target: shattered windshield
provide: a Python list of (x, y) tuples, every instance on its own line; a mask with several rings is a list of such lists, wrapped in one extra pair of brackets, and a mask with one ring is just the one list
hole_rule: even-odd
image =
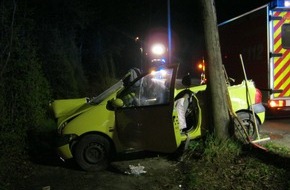
[(165, 70), (156, 71), (149, 74), (143, 77), (138, 80), (131, 86), (126, 89), (121, 93), (118, 96), (118, 98), (122, 99), (124, 103), (125, 107), (147, 106), (152, 105), (164, 104), (169, 103), (170, 87), (171, 82), (173, 73), (173, 69), (163, 69)]
[(102, 93), (96, 97), (94, 97), (90, 100), (89, 101), (90, 104), (97, 104), (99, 103), (109, 96), (113, 93), (114, 93), (121, 88), (128, 85), (136, 79), (140, 74), (140, 70), (137, 68), (133, 68), (128, 71), (128, 72), (122, 79), (108, 89), (106, 90)]
[(113, 93), (114, 93), (119, 89), (122, 87), (123, 87), (123, 81), (121, 80), (115, 84), (108, 89), (106, 90), (102, 93), (96, 97), (94, 97), (90, 100), (89, 101), (90, 104), (97, 104), (104, 100), (106, 98)]

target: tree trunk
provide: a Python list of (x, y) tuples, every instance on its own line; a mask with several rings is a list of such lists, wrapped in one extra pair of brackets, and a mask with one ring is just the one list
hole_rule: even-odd
[(226, 101), (226, 88), (225, 77), (222, 66), (222, 62), (217, 23), (216, 13), (214, 5), (214, 0), (200, 0), (202, 8), (203, 16), (203, 21), (205, 36), (205, 42), (207, 63), (208, 83), (207, 91), (210, 97), (211, 107), (211, 114), (209, 114), (210, 118), (212, 115), (212, 122), (215, 136), (219, 139), (223, 140), (229, 137), (229, 132), (228, 132), (230, 121), (227, 102)]

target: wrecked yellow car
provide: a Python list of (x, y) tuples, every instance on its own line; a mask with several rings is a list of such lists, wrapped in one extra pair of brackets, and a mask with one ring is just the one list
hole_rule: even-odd
[[(206, 89), (206, 85), (202, 85), (190, 87), (188, 84), (182, 88), (177, 88), (177, 65), (173, 65), (154, 72), (143, 74), (139, 76), (133, 71), (129, 72), (124, 78), (97, 97), (89, 98), (54, 100), (51, 104), (57, 123), (59, 136), (58, 145), (58, 152), (60, 157), (64, 160), (73, 158), (76, 162), (83, 170), (94, 171), (105, 169), (113, 158), (116, 153), (130, 152), (144, 150), (165, 153), (170, 153), (174, 152), (187, 140), (195, 139), (202, 136), (203, 118), (204, 110), (198, 97), (202, 97), (202, 92)], [(253, 122), (252, 112), (248, 103), (245, 82), (241, 84), (228, 87), (232, 103), (234, 110), (252, 133), (253, 136), (256, 130), (250, 130), (253, 126)], [(249, 91), (251, 95), (256, 122), (261, 125), (264, 122), (265, 110), (261, 103), (261, 95), (254, 85), (253, 81), (248, 81)]]

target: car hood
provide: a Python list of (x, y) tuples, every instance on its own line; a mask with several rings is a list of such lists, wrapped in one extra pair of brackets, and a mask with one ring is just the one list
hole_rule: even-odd
[(65, 120), (69, 118), (73, 117), (89, 110), (95, 106), (99, 104), (105, 99), (123, 87), (123, 85), (122, 81), (120, 81), (96, 97), (90, 98), (85, 97), (85, 98), (65, 99), (54, 100), (50, 105), (52, 110), (54, 114), (54, 117), (58, 119)]
[(76, 113), (80, 113), (83, 112), (91, 107), (93, 107), (89, 104), (88, 103), (88, 99), (86, 98), (79, 98), (77, 99), (62, 99), (53, 101), (51, 104), (52, 109), (54, 113), (55, 118), (59, 118), (68, 116), (73, 115)]

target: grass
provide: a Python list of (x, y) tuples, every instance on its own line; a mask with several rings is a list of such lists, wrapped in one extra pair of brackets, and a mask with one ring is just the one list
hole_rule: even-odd
[(55, 135), (55, 125), (53, 120), (49, 120), (44, 122), (44, 123), (41, 127), (29, 130), (25, 133), (23, 132), (21, 133), (3, 132), (0, 133), (0, 189), (2, 190), (15, 189), (25, 183), (26, 178), (28, 178), (33, 170), (33, 166), (31, 163), (33, 157), (35, 163), (37, 159), (42, 159), (45, 157), (49, 157), (53, 150)]
[(266, 151), (251, 147), (242, 145), (230, 140), (219, 142), (212, 137), (208, 137), (204, 142), (193, 142), (190, 146), (195, 148), (186, 153), (189, 155), (181, 168), (188, 168), (184, 173), (186, 177), (184, 182), (186, 189), (191, 190), (200, 189), (198, 190), (207, 189), (269, 189), (290, 189), (290, 151), (286, 148), (278, 147), (273, 144), (266, 144), (268, 151)]
[[(24, 139), (25, 137), (18, 134), (14, 134), (6, 132), (2, 132), (0, 135), (0, 170), (0, 189), (11, 189), (10, 187), (20, 179), (24, 179), (25, 177), (29, 175), (30, 171), (31, 171), (28, 163), (27, 164), (28, 156), (26, 153), (27, 148), (25, 145), (25, 141)], [(11, 174), (13, 175), (8, 175)]]
[(271, 152), (275, 154), (279, 155), (283, 157), (289, 157), (290, 159), (290, 149), (285, 147), (279, 146), (271, 142), (267, 143), (264, 146)]

